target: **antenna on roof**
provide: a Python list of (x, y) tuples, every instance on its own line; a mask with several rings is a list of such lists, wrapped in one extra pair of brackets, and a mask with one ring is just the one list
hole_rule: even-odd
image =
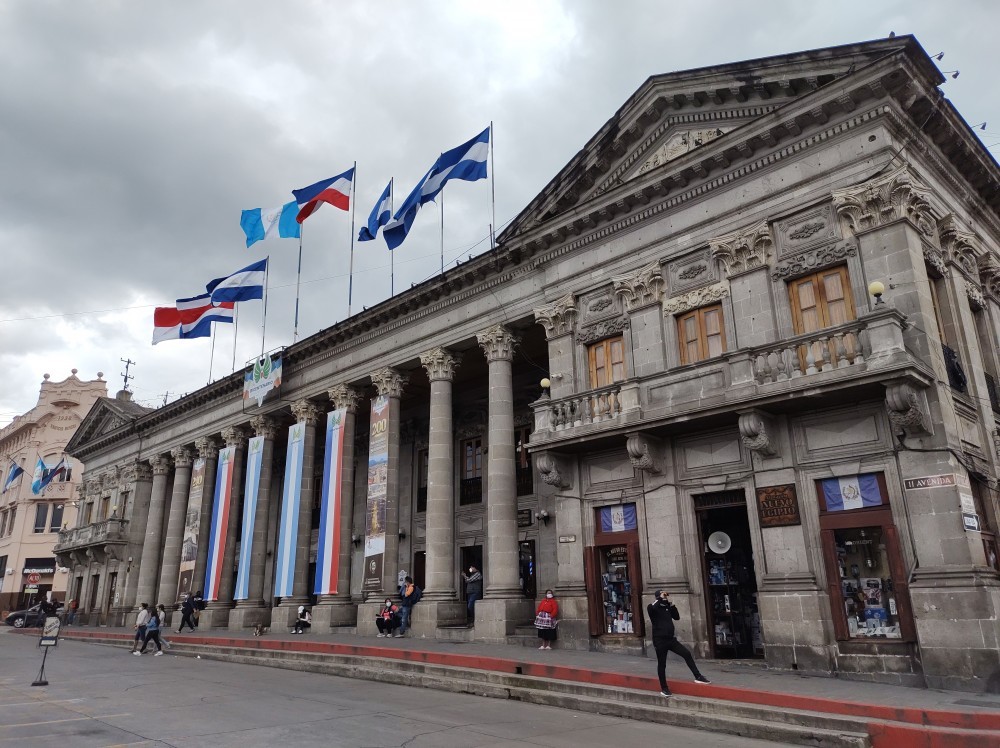
[(123, 376), (123, 390), (129, 391), (129, 381), (135, 377), (129, 373), (130, 366), (138, 365), (136, 364), (138, 363), (128, 358), (119, 360), (125, 364), (125, 371), (120, 374)]

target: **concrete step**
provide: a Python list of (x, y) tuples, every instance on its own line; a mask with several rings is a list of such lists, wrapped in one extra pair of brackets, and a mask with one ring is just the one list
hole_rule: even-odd
[(328, 632), (332, 634), (353, 635), (357, 634), (357, 625), (340, 625), (338, 626), (332, 626)]
[(533, 636), (516, 634), (506, 638), (506, 642), (508, 645), (535, 648), (539, 647), (539, 640), (537, 635)]
[(472, 641), (474, 638), (474, 628), (465, 626), (441, 626), (437, 628), (437, 640), (452, 641)]

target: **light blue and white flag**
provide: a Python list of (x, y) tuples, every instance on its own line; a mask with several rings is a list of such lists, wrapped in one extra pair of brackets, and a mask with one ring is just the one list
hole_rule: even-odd
[(369, 241), (375, 239), (379, 229), (387, 224), (391, 217), (391, 209), (393, 180), (390, 180), (373, 209), (369, 217), (367, 224), (360, 229), (358, 237), (358, 241)]
[(296, 201), (292, 201), (281, 206), (266, 209), (260, 208), (242, 210), (240, 225), (246, 235), (246, 244), (248, 248), (260, 240), (272, 238), (300, 238), (301, 232), (301, 225), (295, 220), (299, 209)]
[(263, 549), (253, 549), (253, 537), (263, 455), (264, 437), (258, 436), (249, 440), (248, 449), (242, 529), (237, 579), (234, 596), (234, 600), (246, 600), (249, 596), (249, 580), (251, 557), (254, 550), (263, 553)]
[(827, 510), (831, 512), (859, 509), (866, 507), (879, 506), (884, 502), (877, 479), (873, 473), (847, 477), (826, 479), (821, 481), (823, 493)]
[(0, 493), (5, 493), (17, 478), (25, 472), (13, 459), (11, 459), (8, 475), (4, 483), (2, 491)]
[(207, 284), (206, 288), (209, 293), (213, 304), (218, 305), (224, 302), (238, 302), (263, 298), (268, 260), (265, 259), (244, 268), (226, 277), (216, 279)]
[(292, 595), (295, 571), (296, 551), (301, 493), (305, 424), (296, 422), (289, 429), (281, 518), (279, 530), (277, 567), (275, 574), (275, 596), (287, 597)]

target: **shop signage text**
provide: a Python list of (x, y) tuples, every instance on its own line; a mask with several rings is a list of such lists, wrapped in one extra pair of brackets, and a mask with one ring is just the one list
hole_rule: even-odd
[(776, 486), (762, 487), (757, 488), (757, 506), (761, 527), (775, 527), (797, 525), (801, 524), (799, 508), (794, 484)]
[(909, 479), (904, 480), (904, 488), (907, 490), (917, 490), (944, 487), (958, 486), (969, 487), (968, 479), (954, 474), (940, 474)]

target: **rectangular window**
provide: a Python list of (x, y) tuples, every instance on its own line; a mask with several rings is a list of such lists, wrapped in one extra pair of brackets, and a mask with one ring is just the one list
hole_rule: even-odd
[(900, 624), (900, 609), (889, 561), (883, 528), (876, 526), (834, 530), (833, 535), (837, 556), (848, 635), (850, 639), (901, 639), (903, 635)]
[(16, 507), (12, 507), (10, 510), (9, 518), (8, 520), (7, 535), (11, 535), (13, 533), (15, 525)]
[(517, 495), (521, 496), (532, 495), (533, 491), (533, 477), (530, 454), (528, 448), (531, 431), (530, 427), (515, 428), (516, 461), (515, 474), (516, 472)]
[(460, 484), (460, 495), (459, 502), (461, 506), (482, 503), (482, 437), (464, 440), (461, 443), (462, 477)]
[(426, 512), (427, 506), (427, 494), (429, 467), (429, 455), (428, 450), (420, 450), (417, 454), (417, 502), (416, 511), (419, 513)]
[(677, 318), (678, 334), (680, 345), (681, 364), (689, 364), (718, 356), (726, 351), (722, 305), (711, 305), (681, 315)]
[(845, 323), (855, 319), (855, 310), (849, 290), (849, 278), (846, 266), (838, 266), (788, 282), (795, 334), (804, 334)]
[(588, 349), (591, 388), (595, 389), (607, 386), (622, 381), (626, 378), (624, 355), (624, 340), (622, 335), (591, 344)]
[(48, 511), (49, 505), (45, 503), (40, 503), (36, 505), (36, 514), (34, 526), (34, 533), (43, 533), (46, 529), (46, 522), (48, 515)]
[(106, 496), (101, 499), (100, 504), (100, 512), (97, 518), (96, 517), (97, 521), (103, 520), (109, 518), (110, 514), (110, 496)]
[(93, 520), (93, 510), (94, 506), (93, 502), (89, 502), (85, 504), (83, 516), (83, 521), (82, 526), (85, 526), (91, 524)]
[(53, 506), (51, 514), (49, 532), (57, 532), (61, 529), (63, 520), (64, 506), (63, 504), (57, 504)]
[(0, 537), (4, 537), (5, 533), (8, 513), (5, 509), (4, 511), (0, 512)]

